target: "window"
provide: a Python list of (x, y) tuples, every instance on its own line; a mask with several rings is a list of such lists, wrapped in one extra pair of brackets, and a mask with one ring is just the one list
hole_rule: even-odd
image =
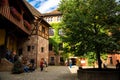
[(18, 54), (19, 56), (23, 54), (23, 49), (21, 47), (18, 51)]
[(49, 36), (53, 36), (54, 34), (54, 29), (53, 28), (49, 28)]
[(46, 21), (49, 22), (49, 18), (46, 18)]
[(32, 49), (34, 49), (34, 46), (32, 46)]
[(29, 52), (31, 50), (31, 46), (27, 46), (27, 51)]
[(53, 17), (50, 17), (50, 22), (54, 21), (53, 20)]
[(59, 29), (59, 35), (63, 35), (63, 30), (61, 29)]
[(45, 27), (42, 26), (42, 32), (45, 33)]
[(64, 62), (64, 61), (63, 57), (60, 57), (60, 62)]
[(49, 51), (53, 51), (52, 50), (53, 45), (51, 44), (49, 44)]
[(50, 57), (50, 63), (51, 65), (55, 65), (54, 59), (55, 61), (54, 57)]
[(110, 64), (113, 64), (113, 60), (112, 57), (108, 57), (110, 58)]
[(48, 19), (48, 22), (52, 21), (51, 20), (50, 16)]
[(59, 50), (63, 50), (63, 43), (59, 43)]
[(51, 57), (51, 62), (54, 62), (54, 57)]
[(58, 22), (62, 21), (61, 20), (61, 16), (58, 16), (57, 19)]
[(41, 52), (44, 52), (44, 47), (41, 47)]

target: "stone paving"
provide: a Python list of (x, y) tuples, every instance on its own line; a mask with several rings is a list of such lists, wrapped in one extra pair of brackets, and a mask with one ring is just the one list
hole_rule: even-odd
[(16, 74), (12, 74), (9, 72), (0, 72), (0, 80), (78, 80), (77, 77), (77, 69), (79, 69), (75, 66), (74, 66), (71, 68), (68, 67), (70, 66), (50, 66), (49, 65), (48, 70), (47, 72), (43, 71), (41, 73), (40, 69), (37, 69), (33, 72), (26, 73)]

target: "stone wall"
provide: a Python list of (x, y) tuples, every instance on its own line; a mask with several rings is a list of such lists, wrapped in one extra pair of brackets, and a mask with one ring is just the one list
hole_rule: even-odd
[(120, 80), (120, 71), (119, 70), (111, 69), (79, 69), (77, 73), (78, 77), (78, 80)]
[[(39, 36), (38, 39), (38, 50), (37, 59), (38, 65), (39, 67), (40, 63), (41, 58), (47, 59), (46, 60), (48, 64), (48, 60), (49, 48), (49, 41), (48, 40), (44, 38)], [(43, 48), (43, 52), (42, 50)]]
[[(39, 67), (41, 58), (45, 58), (47, 61), (48, 63), (48, 56), (49, 50), (48, 52), (49, 41), (46, 39), (40, 36), (34, 35), (30, 37), (29, 38), (29, 39), (25, 41), (23, 45), (22, 44), (23, 50), (23, 56), (27, 58), (29, 59), (27, 60), (34, 59), (35, 61), (36, 68), (37, 67)], [(26, 50), (28, 49), (28, 46), (30, 46), (30, 51)], [(43, 53), (41, 50), (43, 47)]]
[[(60, 57), (63, 57), (60, 55), (55, 55), (55, 52), (53, 51), (49, 51), (49, 64), (52, 65), (60, 65)], [(51, 61), (51, 57), (54, 57), (54, 62)]]

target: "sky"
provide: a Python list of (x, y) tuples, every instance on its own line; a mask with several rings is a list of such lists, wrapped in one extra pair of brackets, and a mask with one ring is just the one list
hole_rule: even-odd
[[(41, 13), (45, 13), (50, 12), (58, 8), (58, 4), (60, 3), (60, 0), (26, 0), (34, 7)], [(120, 1), (120, 0), (116, 0), (116, 1)]]
[(26, 0), (34, 7), (41, 13), (45, 13), (50, 12), (58, 8), (58, 3), (59, 5), (60, 0)]

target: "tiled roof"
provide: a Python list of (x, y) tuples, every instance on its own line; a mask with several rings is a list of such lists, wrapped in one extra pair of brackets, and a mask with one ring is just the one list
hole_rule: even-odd
[(44, 16), (51, 16), (58, 15), (62, 15), (62, 13), (58, 10), (57, 9), (53, 11), (48, 13), (42, 14)]
[(39, 17), (41, 16), (41, 13), (38, 11), (31, 5), (25, 0), (23, 0), (23, 1), (30, 11), (34, 16)]
[(50, 14), (61, 14), (61, 12), (57, 10), (54, 10), (54, 11), (47, 13)]

